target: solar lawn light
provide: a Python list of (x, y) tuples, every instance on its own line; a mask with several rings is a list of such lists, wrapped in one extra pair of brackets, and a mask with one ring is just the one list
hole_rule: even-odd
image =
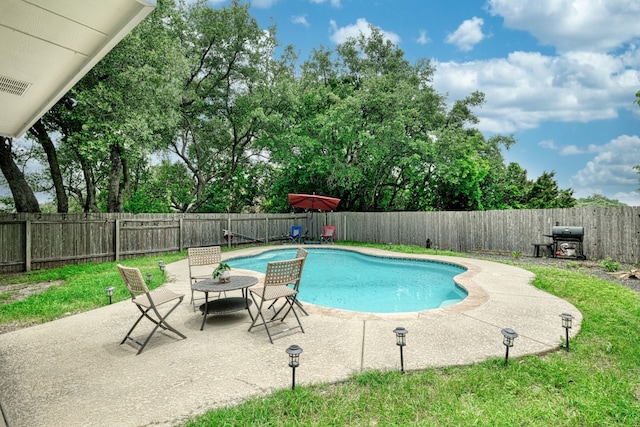
[(105, 291), (109, 299), (109, 304), (113, 303), (112, 302), (112, 300), (113, 292), (115, 288), (113, 286), (109, 286), (105, 288)]
[(513, 346), (514, 341), (518, 336), (518, 335), (513, 329), (509, 328), (505, 328), (501, 330), (501, 332), (503, 336), (503, 344), (504, 344), (506, 348), (505, 361), (505, 365), (508, 365), (508, 362), (509, 348)]
[(299, 365), (299, 355), (303, 352), (302, 348), (294, 344), (287, 348), (286, 352), (289, 356), (289, 365), (292, 369), (292, 390), (296, 389), (295, 388), (295, 370)]
[(152, 281), (152, 273), (150, 272), (149, 271), (146, 275), (147, 286), (148, 285), (150, 285)]
[(159, 268), (162, 273), (164, 273), (166, 269), (166, 265), (164, 264), (163, 260), (160, 260), (158, 263)]
[(396, 337), (396, 345), (399, 346), (400, 350), (400, 354), (401, 372), (404, 372), (403, 353), (403, 348), (406, 344), (406, 336), (408, 332), (404, 327), (396, 327), (393, 332), (395, 333)]
[(562, 327), (565, 328), (565, 347), (568, 352), (569, 350), (569, 331), (572, 327), (572, 321), (574, 318), (571, 314), (565, 313), (561, 313), (560, 316), (562, 320)]

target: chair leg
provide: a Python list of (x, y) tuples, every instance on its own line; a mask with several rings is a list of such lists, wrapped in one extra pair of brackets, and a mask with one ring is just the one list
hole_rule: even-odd
[[(304, 308), (301, 302), (296, 298), (294, 302), (297, 307), (307, 316), (309, 315)], [(283, 315), (282, 320), (284, 320), (287, 316), (291, 310), (291, 306), (289, 306), (289, 307), (285, 314)], [(274, 315), (274, 319), (278, 314), (286, 304), (281, 307), (281, 309)]]
[[(165, 330), (170, 330), (185, 340), (186, 336), (171, 326), (166, 320), (170, 313), (174, 311), (179, 306), (182, 301), (181, 297), (176, 304), (163, 316), (158, 311), (154, 306), (147, 309), (137, 306), (141, 313), (141, 314), (120, 344), (123, 344), (128, 338), (140, 346), (137, 355), (141, 353), (146, 346), (150, 339), (159, 327)], [(155, 325), (151, 332), (149, 333), (144, 342), (141, 342), (132, 337), (131, 334), (141, 320), (145, 317), (154, 323)], [(149, 315), (149, 311), (153, 308), (154, 312), (158, 319), (155, 319)]]
[(195, 312), (196, 310), (194, 294), (194, 290), (192, 288), (191, 290), (191, 302), (190, 302), (193, 307), (193, 311)]
[[(290, 311), (292, 311), (293, 312), (295, 317), (302, 332), (302, 333), (306, 333), (305, 332), (303, 328), (298, 315), (294, 307), (294, 303), (298, 300), (294, 296), (290, 303)], [(282, 321), (284, 320), (284, 316), (281, 320)]]
[(306, 316), (308, 316), (309, 315), (304, 308), (301, 302), (296, 298), (295, 303)]
[(167, 311), (163, 317), (154, 306), (154, 310), (159, 319), (158, 326), (159, 326), (166, 330), (170, 330), (185, 340), (187, 337), (177, 330), (170, 325), (166, 320), (166, 318), (182, 303), (182, 298), (179, 298), (178, 302), (168, 311)]
[[(289, 306), (286, 312), (282, 318), (281, 317), (280, 321), (283, 322), (291, 310), (294, 314), (294, 317), (295, 316), (299, 326), (304, 334), (304, 330), (302, 326), (298, 315), (295, 309), (294, 305), (297, 301), (297, 300), (296, 296), (289, 296), (291, 297), (286, 297), (286, 302), (276, 314), (272, 320), (275, 320), (276, 316), (285, 306)], [(294, 329), (295, 327), (291, 328), (289, 329)]]
[[(295, 329), (299, 327), (304, 334), (304, 331), (299, 318), (295, 309), (293, 305), (295, 301), (295, 297), (285, 297), (286, 302), (276, 313), (270, 320), (266, 320), (262, 311), (262, 307), (265, 302), (261, 300), (259, 305), (256, 300), (252, 293), (251, 297), (258, 308), (258, 316), (255, 316), (251, 325), (248, 330), (251, 331), (255, 327), (260, 325), (264, 326), (270, 341), (273, 345), (273, 336)], [(269, 329), (267, 324), (272, 322), (276, 320), (277, 315), (281, 312), (285, 305), (289, 306), (287, 313), (291, 310), (293, 311), (297, 321), (298, 325), (288, 329), (272, 333)], [(256, 324), (259, 316), (263, 323)], [(281, 321), (285, 319), (282, 317)]]
[(255, 326), (259, 326), (261, 324), (256, 324), (259, 316), (262, 320), (262, 324), (265, 328), (267, 332), (271, 344), (273, 344), (273, 340), (272, 339), (271, 334), (267, 326), (267, 322), (262, 313), (262, 308), (263, 300), (261, 300), (259, 306), (253, 295), (252, 293), (251, 296), (255, 306), (257, 307), (258, 313), (259, 314), (254, 317), (253, 321), (248, 330), (250, 332)]
[(120, 344), (121, 345), (129, 338), (133, 340), (130, 336), (133, 331), (142, 319), (146, 316), (146, 312), (141, 310), (143, 312), (142, 313), (127, 333), (125, 337), (123, 339)]

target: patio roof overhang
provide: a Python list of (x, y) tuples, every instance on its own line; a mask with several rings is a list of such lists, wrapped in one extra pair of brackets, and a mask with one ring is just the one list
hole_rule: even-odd
[(155, 9), (155, 0), (1, 0), (0, 5), (0, 135), (8, 137), (20, 137), (62, 97), (97, 63), (142, 20)]

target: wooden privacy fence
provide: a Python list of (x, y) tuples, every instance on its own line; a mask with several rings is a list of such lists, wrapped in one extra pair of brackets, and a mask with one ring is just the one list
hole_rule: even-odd
[[(141, 255), (179, 251), (194, 246), (225, 245), (257, 242), (272, 243), (286, 241), (292, 225), (301, 225), (309, 238), (317, 239), (326, 224), (337, 225), (337, 239), (368, 242), (425, 246), (428, 238), (432, 247), (463, 252), (478, 251), (520, 252), (531, 256), (534, 243), (552, 242), (548, 235), (555, 224), (584, 227), (584, 253), (588, 259), (604, 259), (609, 257), (617, 261), (632, 264), (640, 264), (640, 207), (617, 207), (613, 208), (587, 208), (462, 212), (408, 212), (374, 213), (340, 212), (305, 214), (69, 214), (0, 214), (0, 273), (49, 268), (71, 263), (112, 261)], [(225, 239), (225, 229), (234, 235), (231, 241)]]
[(640, 207), (618, 207), (614, 208), (582, 208), (560, 209), (483, 211), (465, 212), (420, 212), (366, 213), (337, 212), (328, 214), (328, 221), (337, 224), (339, 239), (380, 243), (405, 244), (425, 246), (428, 238), (433, 247), (463, 252), (480, 251), (520, 252), (524, 255), (531, 255), (533, 251), (532, 243), (551, 243), (552, 239), (544, 235), (550, 235), (554, 225), (584, 226), (584, 252), (588, 259), (604, 259), (608, 257), (621, 262), (636, 265), (640, 263)]
[[(113, 261), (143, 255), (180, 251), (189, 247), (238, 244), (255, 242), (270, 243), (288, 239), (290, 227), (306, 220), (307, 214), (246, 215), (242, 214), (192, 214), (188, 215), (144, 214), (140, 215), (120, 214), (0, 214), (0, 273), (51, 268), (71, 263)], [(225, 230), (231, 231), (233, 239), (225, 239)]]

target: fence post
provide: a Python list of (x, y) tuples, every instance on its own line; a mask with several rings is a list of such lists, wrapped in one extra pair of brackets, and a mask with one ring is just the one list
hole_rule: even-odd
[(183, 248), (183, 229), (184, 225), (183, 222), (183, 218), (180, 218), (179, 221), (179, 234), (178, 238), (179, 242), (178, 243), (179, 251), (182, 252)]
[(343, 225), (342, 240), (347, 240), (347, 220), (346, 216), (343, 216)]
[(120, 221), (117, 217), (115, 220), (114, 241), (115, 257), (115, 261), (119, 261), (120, 259)]
[(265, 218), (265, 227), (266, 231), (265, 236), (265, 243), (268, 244), (269, 240), (269, 234), (270, 236), (269, 229), (269, 220), (268, 216), (266, 217)]
[(31, 231), (32, 227), (31, 220), (27, 219), (25, 222), (25, 271), (31, 271), (31, 257), (32, 253), (31, 246), (32, 242), (31, 235)]
[(231, 228), (231, 214), (228, 214), (228, 223), (227, 227), (228, 233), (228, 237), (227, 241), (228, 243), (228, 247), (231, 248), (232, 246), (233, 234)]

